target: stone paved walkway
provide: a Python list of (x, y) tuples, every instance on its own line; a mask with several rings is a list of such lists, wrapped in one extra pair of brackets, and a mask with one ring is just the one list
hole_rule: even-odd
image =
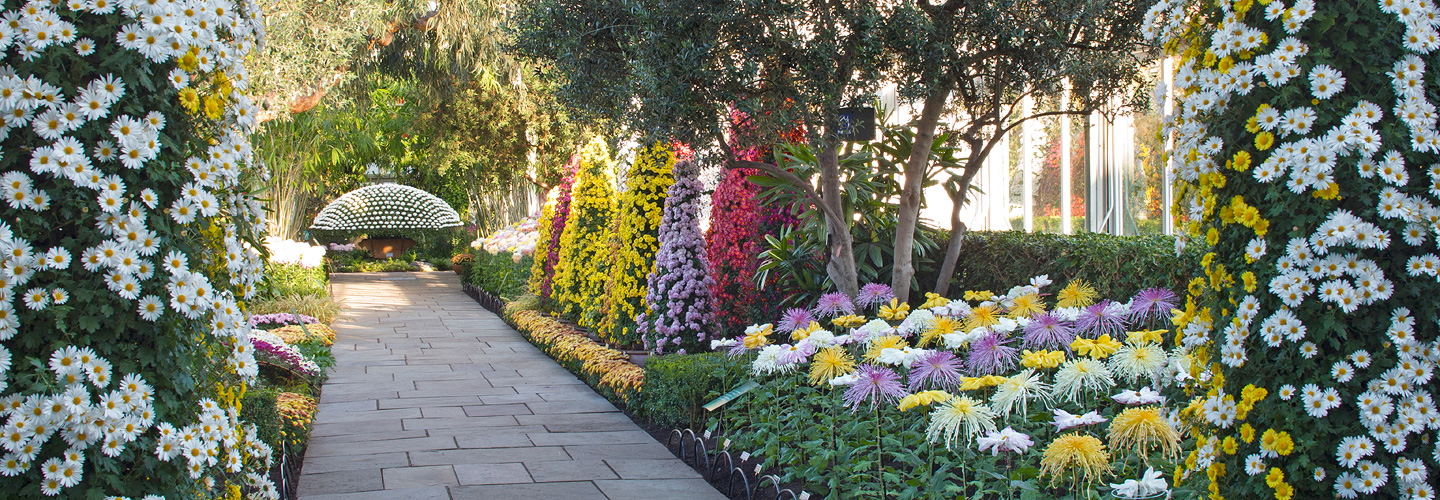
[(455, 273), (336, 274), (332, 279), (334, 295), (348, 307), (335, 326), (337, 364), (324, 388), (313, 433), (304, 462), (298, 490), (302, 500), (363, 499), (429, 500), (434, 499), (720, 499), (724, 497), (603, 398), (520, 336), (500, 319), (463, 294)]

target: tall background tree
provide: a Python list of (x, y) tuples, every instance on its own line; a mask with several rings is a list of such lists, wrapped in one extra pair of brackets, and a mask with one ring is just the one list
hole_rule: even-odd
[[(948, 130), (967, 153), (950, 181), (960, 206), (970, 182), (1002, 136), (1023, 120), (1065, 113), (1082, 113), (1136, 87), (1141, 49), (1137, 27), (1145, 6), (1137, 1), (1062, 0), (928, 3), (908, 1), (886, 6), (863, 0), (821, 2), (775, 1), (663, 2), (655, 0), (539, 0), (523, 5), (516, 16), (515, 53), (542, 62), (551, 72), (560, 101), (576, 109), (580, 118), (613, 120), (642, 133), (671, 136), (709, 149), (731, 168), (752, 168), (788, 182), (825, 219), (828, 245), (827, 271), (834, 286), (849, 295), (856, 293), (858, 275), (840, 164), (841, 143), (832, 128), (839, 106), (867, 103), (880, 83), (897, 82), (902, 97), (922, 102), (907, 163), (895, 249), (894, 289), (903, 296), (911, 288), (913, 243), (921, 194), (937, 130)], [(753, 118), (758, 143), (772, 144), (798, 124), (816, 157), (814, 171), (807, 177), (769, 163), (745, 160), (735, 152), (753, 146), (725, 140), (724, 119), (736, 108)], [(1067, 77), (1074, 89), (1073, 108), (1044, 112), (1020, 111), (1021, 99), (1056, 95)], [(951, 253), (958, 252), (959, 232), (949, 244)], [(946, 115), (959, 118), (941, 128)], [(947, 285), (950, 273), (942, 273), (940, 282)]]
[(267, 10), (270, 40), (258, 57), (265, 74), (256, 75), (254, 87), (264, 107), (255, 149), (275, 173), (266, 183), (272, 226), (283, 237), (298, 237), (313, 211), (327, 200), (366, 181), (366, 174), (379, 174), (433, 192), (461, 210), (477, 231), (484, 232), (529, 214), (538, 199), (559, 180), (561, 166), (584, 134), (551, 99), (546, 82), (528, 65), (501, 52), (508, 8), (490, 0), (312, 2), (307, 0), (286, 0)]
[[(901, 300), (907, 298), (914, 270), (910, 260), (926, 169), (930, 162), (930, 150), (944, 114), (959, 118), (943, 125), (965, 152), (961, 165), (945, 180), (954, 208), (951, 234), (935, 289), (943, 295), (948, 289), (964, 232), (957, 218), (972, 182), (989, 155), (1008, 133), (1027, 121), (1045, 117), (1087, 114), (1125, 95), (1143, 95), (1141, 73), (1146, 48), (1139, 29), (1149, 3), (1137, 0), (998, 0), (979, 2), (951, 0), (942, 3), (900, 2), (885, 23), (887, 46), (898, 62), (887, 76), (899, 84), (899, 94), (921, 102), (911, 155), (904, 168), (905, 182), (901, 196), (892, 287)], [(1068, 83), (1071, 95), (1068, 107), (1060, 108), (1057, 101)]]
[[(830, 240), (827, 267), (834, 285), (852, 296), (859, 288), (848, 219), (843, 216), (838, 141), (830, 125), (841, 105), (869, 102), (886, 62), (882, 26), (885, 16), (878, 4), (868, 1), (845, 0), (812, 4), (799, 2), (661, 2), (653, 0), (540, 0), (520, 5), (516, 18), (513, 52), (543, 64), (556, 83), (556, 96), (585, 119), (619, 122), (638, 134), (675, 139), (714, 159), (720, 157), (729, 168), (754, 168), (788, 180), (824, 215)], [(759, 143), (773, 143), (799, 125), (807, 142), (819, 150), (816, 181), (803, 179), (772, 164), (742, 159), (735, 150), (752, 146), (725, 141), (729, 114), (734, 108), (751, 115)]]

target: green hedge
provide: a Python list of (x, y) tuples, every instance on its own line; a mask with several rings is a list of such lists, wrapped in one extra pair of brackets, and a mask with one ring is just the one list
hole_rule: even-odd
[(1061, 285), (1077, 277), (1092, 284), (1100, 296), (1121, 299), (1148, 287), (1164, 287), (1180, 292), (1191, 277), (1203, 274), (1199, 269), (1200, 247), (1192, 244), (1182, 256), (1175, 256), (1174, 238), (1169, 236), (1116, 236), (1089, 232), (1067, 235), (1005, 231), (998, 232), (974, 231), (965, 235), (950, 294), (954, 296), (966, 290), (988, 290), (1000, 294), (1014, 286), (1026, 283), (1033, 276), (1046, 275)]
[(242, 401), (240, 415), (243, 420), (255, 424), (258, 438), (270, 446), (278, 455), (282, 449), (281, 443), (284, 426), (277, 408), (277, 399), (279, 391), (276, 387), (261, 384), (247, 390)]
[(474, 253), (475, 261), (470, 264), (466, 280), (470, 284), (487, 292), (508, 299), (513, 299), (528, 292), (528, 281), (533, 260), (532, 256), (525, 256), (518, 263), (514, 261), (511, 253), (505, 252), (494, 254), (481, 250)]
[(711, 415), (700, 406), (731, 389), (746, 376), (746, 365), (721, 353), (705, 353), (701, 354), (673, 354), (649, 358), (644, 365), (645, 382), (641, 390), (640, 403), (635, 407), (641, 416), (667, 428), (682, 428), (703, 429)]

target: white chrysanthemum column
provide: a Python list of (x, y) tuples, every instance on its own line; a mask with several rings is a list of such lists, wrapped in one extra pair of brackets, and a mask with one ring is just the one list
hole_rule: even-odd
[(1178, 208), (1185, 214), (1189, 244), (1206, 245), (1205, 274), (1190, 284), (1188, 304), (1176, 320), (1177, 337), (1188, 349), (1177, 370), (1191, 403), (1180, 415), (1197, 426), (1197, 449), (1181, 467), (1196, 489), (1233, 498), (1435, 497), (1433, 464), (1440, 460), (1434, 374), (1440, 355), (1437, 327), (1440, 263), (1435, 251), (1440, 232), (1440, 135), (1432, 96), (1436, 93), (1437, 10), (1431, 0), (1200, 2), (1164, 0), (1147, 14), (1148, 34), (1182, 58), (1175, 75), (1177, 107), (1166, 119), (1167, 131), (1174, 134)]

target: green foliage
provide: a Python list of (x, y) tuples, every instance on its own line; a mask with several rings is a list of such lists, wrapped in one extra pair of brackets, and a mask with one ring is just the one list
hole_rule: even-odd
[(328, 285), (324, 267), (307, 268), (298, 264), (286, 264), (266, 263), (266, 283), (268, 287), (268, 296), (273, 298), (295, 295), (328, 295)]
[(258, 438), (276, 451), (281, 450), (282, 433), (284, 424), (281, 420), (279, 411), (277, 407), (277, 396), (281, 392), (280, 388), (266, 384), (260, 384), (247, 391), (243, 399), (240, 414), (242, 419), (255, 424)]
[[(890, 283), (894, 261), (894, 244), (898, 220), (898, 206), (891, 201), (900, 193), (896, 151), (909, 151), (903, 143), (904, 135), (897, 133), (886, 142), (854, 153), (838, 162), (846, 178), (840, 185), (843, 192), (841, 207), (842, 216), (856, 221), (850, 225), (859, 283)], [(811, 303), (832, 288), (827, 276), (824, 257), (827, 227), (819, 210), (812, 208), (801, 213), (799, 225), (793, 229), (782, 229), (778, 235), (766, 235), (755, 280), (765, 287), (779, 290), (787, 306)], [(912, 291), (930, 291), (929, 284), (924, 278), (933, 274), (942, 241), (937, 230), (922, 223), (916, 233), (912, 261), (920, 271), (911, 282)], [(819, 166), (814, 150), (804, 145), (784, 145), (779, 150), (780, 164), (804, 180), (818, 176)], [(785, 181), (769, 176), (751, 176), (751, 181), (765, 188), (760, 195), (767, 204), (809, 206), (802, 194)]]
[(256, 93), (271, 99), (270, 107), (281, 108), (289, 106), (291, 97), (305, 96), (355, 76), (347, 67), (354, 54), (375, 34), (382, 33), (390, 16), (389, 3), (375, 0), (349, 0), (341, 2), (328, 2), (321, 0), (302, 0), (265, 4), (266, 42), (262, 51), (257, 53), (256, 66), (265, 70), (254, 72)]
[(1174, 238), (1167, 236), (1116, 236), (1094, 233), (1063, 235), (1035, 233), (970, 231), (966, 233), (952, 285), (960, 290), (989, 290), (998, 294), (1016, 283), (1026, 283), (1031, 277), (1048, 274), (1053, 281), (1063, 283), (1080, 278), (1091, 284), (1102, 297), (1128, 297), (1145, 288), (1161, 286), (1183, 294), (1186, 281), (1202, 273), (1198, 265), (1199, 253), (1191, 247), (1181, 256), (1175, 256)]
[(636, 408), (639, 415), (664, 428), (682, 428), (703, 429), (713, 415), (702, 408), (703, 404), (731, 389), (747, 374), (747, 365), (720, 353), (670, 354), (648, 358), (644, 365), (645, 383), (641, 390), (640, 401)]
[(528, 283), (533, 261), (532, 256), (524, 256), (518, 262), (514, 260), (512, 253), (506, 252), (494, 254), (480, 250), (475, 253), (475, 260), (470, 267), (470, 271), (466, 279), (468, 283), (493, 295), (508, 299), (515, 298), (528, 293)]

